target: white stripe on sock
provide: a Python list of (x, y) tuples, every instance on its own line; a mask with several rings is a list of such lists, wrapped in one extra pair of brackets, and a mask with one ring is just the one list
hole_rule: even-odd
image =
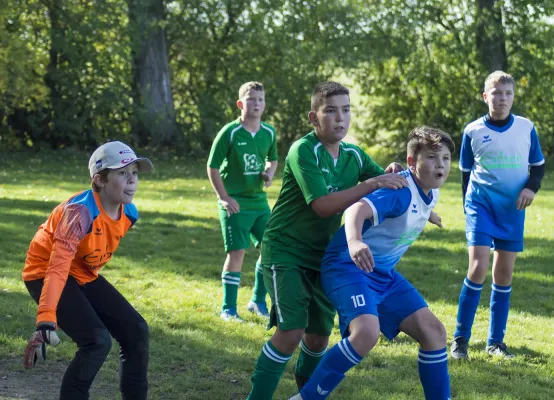
[(508, 289), (501, 289), (497, 288), (493, 283), (491, 286), (492, 290), (501, 293), (510, 293), (512, 289), (511, 287)]
[(301, 350), (305, 352), (307, 354), (314, 357), (319, 357), (324, 355), (327, 349), (326, 347), (323, 351), (322, 351), (318, 353), (311, 351), (305, 344), (303, 340), (301, 340), (301, 345), (300, 343)]
[(482, 287), (477, 287), (470, 284), (466, 278), (464, 281), (464, 285), (471, 289), (478, 291), (481, 291), (482, 289)]
[(240, 282), (238, 281), (231, 281), (224, 279), (222, 279), (222, 283), (225, 284), (234, 285), (239, 286), (240, 284)]
[(438, 363), (446, 362), (448, 358), (447, 356), (444, 356), (444, 358), (437, 360), (423, 360), (420, 358), (418, 358), (418, 362), (425, 364), (429, 364)]
[(359, 361), (356, 356), (354, 356), (348, 347), (345, 342), (348, 339), (343, 339), (342, 341), (338, 343), (339, 348), (346, 358), (355, 365), (359, 363), (360, 359)]
[(419, 351), (419, 356), (430, 358), (437, 358), (442, 357), (447, 355), (447, 353), (445, 350), (443, 353), (437, 354), (427, 354), (421, 351)]
[(222, 276), (222, 280), (230, 280), (238, 282), (240, 282), (240, 277), (236, 277), (229, 275), (225, 274)]
[(263, 348), (262, 350), (266, 356), (276, 362), (281, 363), (286, 363), (291, 357), (292, 356), (286, 357), (282, 357), (277, 354), (271, 349), (267, 343), (266, 343)]

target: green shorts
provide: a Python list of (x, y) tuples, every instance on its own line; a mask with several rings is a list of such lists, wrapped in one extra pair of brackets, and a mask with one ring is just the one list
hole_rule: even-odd
[(228, 252), (235, 250), (248, 249), (250, 246), (250, 239), (257, 248), (261, 242), (265, 228), (270, 216), (270, 209), (268, 205), (266, 208), (253, 210), (242, 210), (238, 213), (228, 216), (226, 209), (219, 209), (219, 215), (222, 231), (224, 241), (225, 251)]
[(281, 330), (305, 329), (305, 333), (325, 336), (330, 336), (334, 325), (335, 309), (322, 290), (319, 271), (305, 268), (295, 264), (263, 264), (264, 283), (272, 301), (272, 305), (268, 329), (276, 325)]

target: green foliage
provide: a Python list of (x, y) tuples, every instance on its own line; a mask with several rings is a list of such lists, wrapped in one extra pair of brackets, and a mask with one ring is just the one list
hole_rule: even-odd
[[(366, 116), (363, 123), (362, 141), (402, 151), (406, 135), (416, 125), (434, 125), (450, 133), (459, 141), (464, 126), (488, 111), (481, 99), (484, 80), (490, 72), (481, 63), (481, 55), (477, 52), (479, 11), (475, 2), (459, 1), (413, 1), (388, 0), (352, 3), (363, 12), (359, 18), (364, 21), (365, 36), (353, 44), (362, 54), (351, 67), (365, 98)], [(554, 96), (551, 71), (553, 62), (554, 28), (549, 18), (554, 12), (552, 2), (542, 2), (531, 5), (521, 1), (511, 2), (498, 1), (496, 5), (502, 9), (509, 72), (513, 74), (517, 83), (516, 101), (513, 111), (529, 118), (536, 124), (545, 151), (552, 152), (552, 125)]]
[[(0, 145), (17, 148), (47, 144), (54, 147), (72, 146), (86, 148), (108, 139), (132, 140), (140, 119), (149, 132), (139, 134), (141, 146), (156, 144), (156, 130), (167, 130), (132, 100), (138, 98), (133, 73), (133, 49), (153, 47), (154, 40), (140, 47), (140, 36), (129, 24), (129, 4), (139, 13), (149, 6), (166, 7), (156, 23), (166, 34), (173, 101), (179, 136), (168, 134), (174, 150), (205, 154), (219, 128), (239, 115), (235, 103), (239, 86), (246, 81), (257, 80), (265, 83), (267, 104), (265, 118), (277, 128), (283, 155), (291, 141), (312, 129), (306, 118), (311, 90), (317, 82), (342, 75), (359, 91), (354, 122), (361, 142), (369, 146), (380, 145), (392, 154), (401, 155), (405, 136), (415, 125), (435, 125), (451, 133), (458, 141), (464, 125), (488, 111), (481, 99), (483, 81), (490, 72), (485, 65), (505, 65), (518, 81), (514, 112), (530, 118), (536, 124), (544, 150), (550, 154), (554, 149), (554, 76), (551, 72), (554, 67), (554, 5), (553, 1), (495, 0), (490, 9), (503, 18), (493, 21), (490, 12), (478, 7), (482, 3), (463, 0), (414, 1), (390, 0), (335, 0), (331, 1), (275, 0), (225, 0), (155, 1), (107, 0), (97, 2), (73, 0), (0, 0)], [(494, 57), (483, 53), (488, 46), (497, 50)]]

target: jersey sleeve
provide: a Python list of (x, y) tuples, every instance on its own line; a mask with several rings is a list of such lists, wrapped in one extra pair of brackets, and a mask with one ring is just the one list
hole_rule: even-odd
[(360, 182), (364, 181), (371, 178), (384, 174), (384, 169), (372, 160), (370, 156), (360, 149), (360, 152), (362, 160), (362, 165), (360, 178)]
[(273, 131), (273, 136), (272, 143), (269, 150), (266, 160), (269, 161), (277, 161), (278, 159), (277, 146), (277, 135), (274, 129)]
[(460, 150), (460, 154), (459, 169), (465, 172), (471, 172), (474, 162), (474, 156), (471, 143), (471, 136), (466, 132), (464, 132), (461, 146)]
[(545, 161), (544, 156), (542, 152), (539, 140), (538, 135), (534, 127), (533, 127), (530, 134), (531, 136), (531, 143), (529, 157), (529, 165), (534, 166), (542, 165)]
[(307, 204), (318, 198), (328, 194), (327, 185), (323, 176), (322, 172), (318, 166), (314, 153), (308, 149), (308, 147), (302, 144), (297, 144), (292, 146), (287, 157), (290, 168), (301, 190)]
[(71, 264), (75, 256), (79, 243), (85, 236), (91, 223), (91, 218), (90, 213), (84, 204), (72, 204), (65, 207), (60, 221), (55, 229), (52, 250), (49, 261), (40, 298), (36, 321), (37, 325), (42, 322), (53, 322), (57, 324), (56, 312), (58, 303), (68, 277)]
[(383, 222), (387, 218), (394, 218), (399, 216), (406, 212), (411, 202), (412, 195), (409, 186), (398, 190), (386, 189), (380, 189), (362, 198), (372, 209), (373, 213), (373, 225), (376, 226)]
[(228, 129), (223, 128), (217, 135), (212, 144), (208, 160), (208, 166), (211, 168), (219, 169), (226, 157), (230, 148), (230, 135)]

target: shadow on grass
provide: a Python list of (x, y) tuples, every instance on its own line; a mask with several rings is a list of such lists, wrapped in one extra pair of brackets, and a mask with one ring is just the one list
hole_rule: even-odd
[[(205, 218), (183, 213), (143, 211), (138, 223), (122, 241), (115, 256), (124, 256), (136, 262), (150, 265), (153, 270), (185, 276), (189, 279), (201, 281), (210, 280), (219, 282), (225, 254), (218, 217)], [(430, 229), (421, 235), (396, 268), (414, 284), (428, 301), (445, 301), (451, 304), (457, 304), (460, 288), (467, 271), (467, 251), (463, 239), (465, 235), (462, 230)], [(551, 276), (551, 259), (550, 250), (554, 245), (553, 240), (530, 238), (525, 240), (526, 250), (516, 263), (512, 297), (512, 309), (535, 315), (551, 316), (554, 310), (551, 300), (551, 283), (546, 277)], [(0, 199), (0, 235), (6, 239), (4, 260), (22, 266), (29, 243), (37, 229), (57, 202), (13, 199)], [(253, 285), (254, 275), (253, 268), (259, 252), (252, 248), (246, 254), (241, 285), (248, 286)], [(488, 300), (491, 280), (490, 272), (481, 297)], [(518, 276), (518, 271), (533, 272), (539, 277), (535, 280), (525, 276)], [(19, 276), (21, 269), (4, 271), (7, 277)], [(437, 243), (449, 244), (449, 248), (437, 247)]]
[[(444, 301), (451, 304), (457, 304), (462, 283), (467, 273), (468, 258), (465, 243), (465, 233), (460, 230), (431, 229), (422, 234), (404, 256), (398, 265), (397, 270), (414, 284), (427, 301)], [(554, 242), (546, 239), (530, 238), (525, 240), (525, 245), (529, 255), (524, 254), (516, 262), (511, 300), (511, 309), (531, 314), (551, 317), (554, 310), (551, 298), (552, 257), (550, 251), (554, 246)], [(481, 296), (481, 301), (489, 304), (492, 262), (491, 256), (491, 266)], [(526, 276), (518, 275), (518, 271), (527, 272), (532, 272), (537, 275), (537, 279), (533, 279)], [(459, 244), (450, 248), (438, 247), (436, 243), (453, 244)]]

